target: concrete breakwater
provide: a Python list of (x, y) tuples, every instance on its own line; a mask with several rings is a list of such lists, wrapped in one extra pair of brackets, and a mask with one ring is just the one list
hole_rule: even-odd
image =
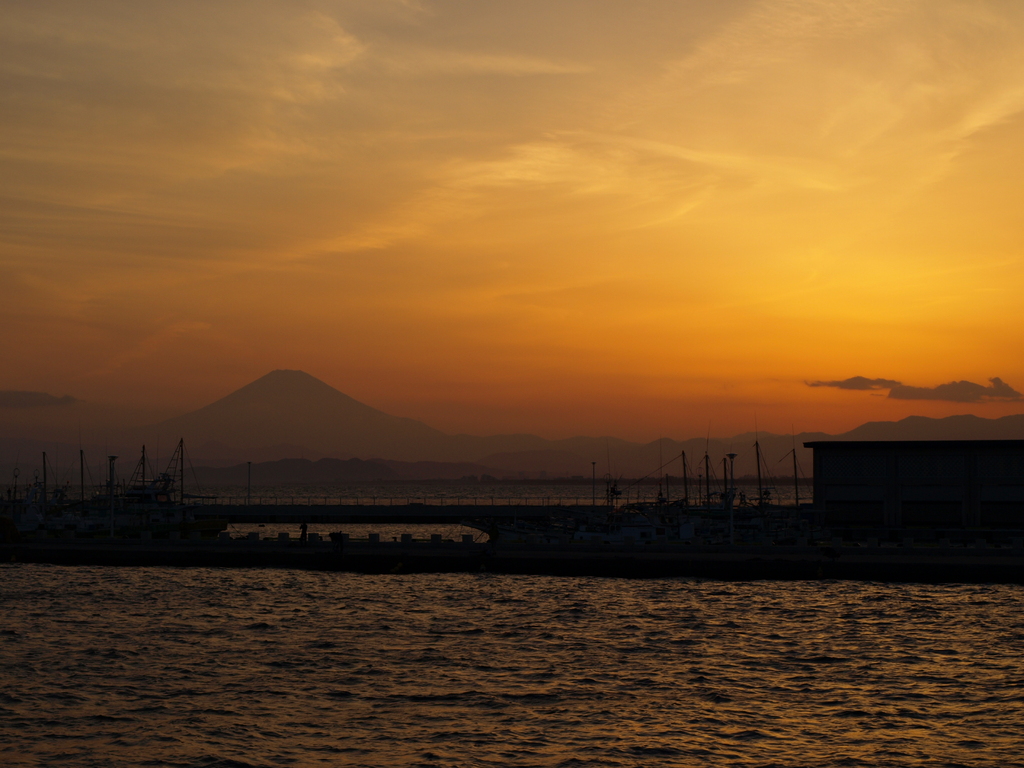
[(656, 577), (691, 577), (736, 580), (768, 579), (789, 580), (818, 579), (849, 579), (879, 581), (1024, 583), (1024, 546), (1009, 546), (940, 547), (725, 545), (649, 544), (645, 545), (575, 544), (550, 545), (505, 543), (498, 545), (443, 541), (437, 536), (431, 541), (347, 541), (341, 544), (315, 540), (304, 543), (287, 539), (232, 538), (226, 534), (217, 540), (75, 539), (40, 539), (0, 546), (0, 561), (69, 565), (281, 568), (382, 573), (468, 572), (645, 578)]

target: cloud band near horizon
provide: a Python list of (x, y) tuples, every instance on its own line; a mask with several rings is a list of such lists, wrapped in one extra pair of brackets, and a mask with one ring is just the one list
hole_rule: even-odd
[(4, 390), (0, 392), (0, 408), (16, 409), (71, 405), (81, 401), (69, 395), (59, 397), (43, 392)]
[(990, 378), (987, 386), (965, 380), (949, 382), (932, 387), (921, 387), (906, 385), (899, 381), (880, 378), (870, 379), (860, 375), (843, 380), (805, 382), (812, 387), (829, 387), (848, 390), (864, 391), (871, 390), (889, 390), (887, 398), (899, 400), (927, 400), (966, 403), (975, 403), (993, 401), (1013, 401), (1023, 399), (1024, 395), (997, 377)]
[(856, 376), (843, 380), (806, 382), (808, 386), (815, 387), (830, 387), (851, 390), (871, 390), (890, 389), (903, 385), (899, 381), (880, 378), (871, 379), (861, 376)]

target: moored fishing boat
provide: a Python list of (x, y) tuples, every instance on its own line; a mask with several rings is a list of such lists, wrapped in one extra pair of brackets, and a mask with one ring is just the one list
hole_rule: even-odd
[(129, 481), (123, 484), (117, 482), (115, 470), (116, 456), (108, 457), (109, 472), (105, 490), (85, 498), (84, 459), (80, 451), (82, 486), (79, 500), (70, 500), (68, 485), (55, 490), (53, 496), (47, 498), (45, 484), (38, 481), (27, 490), (23, 499), (10, 491), (3, 507), (3, 514), (11, 518), (17, 530), (23, 534), (43, 532), (47, 534), (79, 536), (150, 537), (189, 536), (196, 532), (203, 536), (213, 536), (228, 526), (225, 520), (196, 519), (195, 511), (212, 497), (185, 493), (184, 488), (185, 449), (183, 441), (179, 441), (166, 470), (148, 477), (145, 447)]
[[(759, 472), (757, 497), (749, 497), (737, 489), (734, 476), (735, 453), (723, 456), (721, 480), (716, 477), (710, 457), (705, 453), (692, 490), (685, 456), (683, 452), (682, 496), (669, 497), (669, 477), (664, 477), (664, 494), (660, 484), (657, 499), (631, 501), (629, 497), (641, 495), (640, 485), (650, 480), (651, 475), (633, 482), (622, 491), (609, 476), (604, 507), (584, 506), (553, 509), (544, 518), (465, 520), (465, 524), (506, 542), (617, 544), (699, 544), (754, 543), (794, 537), (798, 534), (799, 507), (779, 504), (771, 486), (763, 486)], [(759, 464), (761, 460), (759, 446), (755, 443)]]

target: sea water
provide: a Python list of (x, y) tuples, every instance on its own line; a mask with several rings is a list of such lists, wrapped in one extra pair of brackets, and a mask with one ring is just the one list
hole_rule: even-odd
[(458, 574), (367, 575), (270, 570), (68, 567), (4, 564), (0, 571), (0, 764), (83, 766), (716, 766), (1007, 766), (1024, 764), (1024, 640), (1023, 587), (1007, 585), (928, 585), (845, 582), (726, 582), (679, 579), (637, 580)]

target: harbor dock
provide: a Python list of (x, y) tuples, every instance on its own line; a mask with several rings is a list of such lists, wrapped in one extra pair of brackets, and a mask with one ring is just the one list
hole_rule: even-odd
[(225, 533), (218, 539), (109, 539), (38, 538), (0, 546), (0, 561), (70, 565), (149, 567), (283, 568), (375, 574), (460, 572), (644, 578), (681, 577), (745, 580), (846, 579), (897, 582), (1024, 583), (1024, 544), (1017, 538), (1010, 545), (995, 546), (981, 542), (966, 546), (881, 546), (809, 544), (787, 545), (600, 544), (476, 543), (468, 536), (461, 542), (433, 540), (374, 541), (370, 540), (322, 541), (313, 536), (305, 543), (290, 539), (237, 538)]
[(472, 500), (446, 500), (450, 503), (438, 503), (439, 500), (382, 502), (353, 500), (342, 504), (340, 500), (311, 498), (305, 499), (277, 500), (273, 503), (215, 503), (196, 508), (195, 519), (220, 519), (232, 524), (286, 523), (333, 524), (356, 523), (408, 523), (412, 524), (455, 523), (467, 518), (482, 518), (503, 520), (522, 519), (542, 519), (553, 514), (564, 513), (587, 514), (608, 509), (600, 506), (551, 504), (544, 499), (511, 503), (501, 500), (496, 503), (482, 503)]

